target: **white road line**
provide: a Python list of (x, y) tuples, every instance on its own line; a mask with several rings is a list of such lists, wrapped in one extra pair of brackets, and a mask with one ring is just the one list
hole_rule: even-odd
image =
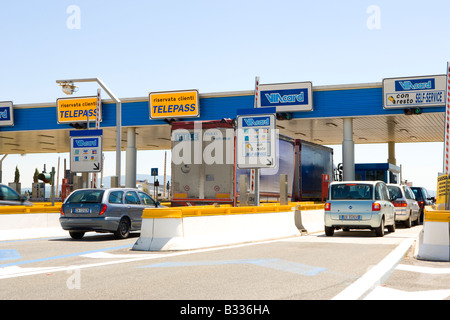
[(412, 292), (399, 290), (387, 287), (379, 286), (364, 298), (364, 300), (441, 300), (445, 299), (450, 296), (450, 290), (436, 290), (416, 291)]
[(360, 278), (333, 298), (331, 300), (357, 300), (362, 298), (379, 285), (385, 281), (388, 277), (400, 260), (411, 246), (415, 240), (414, 238), (409, 238), (405, 240), (394, 250), (379, 263), (368, 271)]
[(396, 268), (396, 270), (408, 271), (413, 272), (421, 273), (434, 274), (450, 274), (450, 268), (437, 268), (420, 266), (408, 265), (403, 264), (399, 264)]
[[(110, 265), (156, 259), (161, 258), (185, 255), (197, 253), (214, 251), (227, 249), (268, 243), (280, 241), (278, 240), (280, 239), (257, 242), (233, 245), (229, 246), (217, 247), (195, 250), (182, 251), (178, 252), (158, 253), (150, 252), (146, 254), (130, 254), (128, 259), (123, 257), (125, 255), (119, 254), (114, 257), (120, 256), (120, 260), (106, 261), (95, 263), (80, 265), (63, 266), (59, 267), (29, 268), (24, 268), (16, 266), (12, 266), (0, 268), (0, 280), (5, 279), (24, 276), (41, 274), (49, 272), (59, 272), (78, 269), (84, 269)], [(83, 256), (88, 256), (91, 254), (87, 254)], [(105, 259), (105, 256), (101, 257)]]

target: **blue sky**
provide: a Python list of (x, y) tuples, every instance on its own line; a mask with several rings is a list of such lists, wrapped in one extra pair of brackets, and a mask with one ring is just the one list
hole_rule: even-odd
[[(57, 79), (84, 77), (100, 77), (116, 95), (122, 98), (147, 96), (150, 91), (188, 89), (197, 88), (200, 93), (247, 90), (253, 90), (255, 76), (261, 76), (261, 83), (311, 81), (315, 85), (379, 82), (388, 77), (441, 74), (445, 73), (446, 62), (450, 59), (450, 2), (445, 0), (412, 1), (319, 1), (217, 1), (116, 1), (41, 0), (37, 1), (2, 1), (0, 5), (0, 37), (2, 45), (1, 59), (0, 100), (12, 100), (15, 104), (52, 102), (63, 95), (55, 83)], [(397, 145), (397, 162), (403, 165), (405, 178), (435, 190), (436, 173), (442, 169), (442, 143)], [(47, 157), (28, 155), (24, 157), (9, 155), (3, 163), (3, 182), (12, 181), (15, 164), (19, 165), (25, 186), (36, 165), (40, 170)], [(358, 146), (356, 150), (356, 162), (385, 162), (387, 158), (387, 145)], [(379, 11), (379, 28), (371, 29), (367, 25), (375, 15), (368, 8), (374, 5)], [(95, 94), (97, 86), (83, 83), (78, 95)], [(148, 161), (146, 154), (139, 157), (138, 173), (147, 173)], [(67, 26), (75, 18), (80, 29), (71, 29)], [(80, 12), (76, 17), (67, 9), (74, 5)], [(111, 171), (104, 175), (114, 174), (115, 163), (111, 163)], [(427, 158), (422, 158), (423, 150), (427, 151)], [(336, 159), (341, 155), (337, 146)]]

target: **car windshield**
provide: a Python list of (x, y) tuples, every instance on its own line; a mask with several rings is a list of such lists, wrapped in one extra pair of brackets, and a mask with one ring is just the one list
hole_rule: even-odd
[(388, 190), (389, 190), (391, 196), (395, 196), (397, 199), (402, 198), (403, 198), (403, 197), (400, 187), (394, 186), (388, 186)]
[(71, 194), (66, 203), (76, 204), (79, 203), (101, 203), (103, 196), (104, 190), (80, 190)]
[(331, 199), (336, 200), (347, 200), (351, 199), (370, 200), (372, 199), (372, 194), (373, 186), (368, 184), (347, 183), (349, 184), (337, 184), (331, 186)]
[(0, 200), (19, 201), (20, 199), (20, 195), (10, 188), (5, 186), (0, 186)]

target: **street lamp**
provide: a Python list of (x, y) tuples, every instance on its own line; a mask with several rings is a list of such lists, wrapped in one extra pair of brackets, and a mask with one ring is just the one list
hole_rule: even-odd
[(78, 87), (73, 84), (79, 82), (97, 82), (116, 104), (116, 172), (117, 186), (121, 185), (120, 184), (121, 170), (121, 102), (109, 89), (99, 78), (86, 78), (82, 79), (74, 79), (60, 80), (56, 80), (56, 83), (60, 85), (64, 93), (70, 95), (77, 91), (78, 91)]

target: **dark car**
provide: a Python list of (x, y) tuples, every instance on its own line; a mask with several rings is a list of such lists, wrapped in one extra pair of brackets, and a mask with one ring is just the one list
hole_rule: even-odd
[(0, 206), (7, 205), (26, 205), (30, 206), (34, 204), (26, 200), (26, 198), (20, 195), (14, 190), (6, 185), (0, 184)]
[(427, 190), (423, 187), (411, 187), (412, 191), (414, 192), (415, 196), (420, 208), (420, 221), (423, 222), (424, 220), (424, 207), (428, 205), (432, 205), (434, 202), (434, 198), (430, 197)]
[(89, 231), (114, 233), (115, 237), (119, 239), (123, 239), (128, 237), (131, 231), (140, 231), (142, 220), (142, 216), (144, 208), (151, 208), (160, 207), (159, 201), (157, 202), (144, 192), (136, 189), (128, 188), (113, 188), (109, 189), (82, 189), (76, 190), (70, 194), (61, 207), (60, 223), (63, 229), (69, 231), (71, 237), (75, 239), (81, 239), (85, 233)]

